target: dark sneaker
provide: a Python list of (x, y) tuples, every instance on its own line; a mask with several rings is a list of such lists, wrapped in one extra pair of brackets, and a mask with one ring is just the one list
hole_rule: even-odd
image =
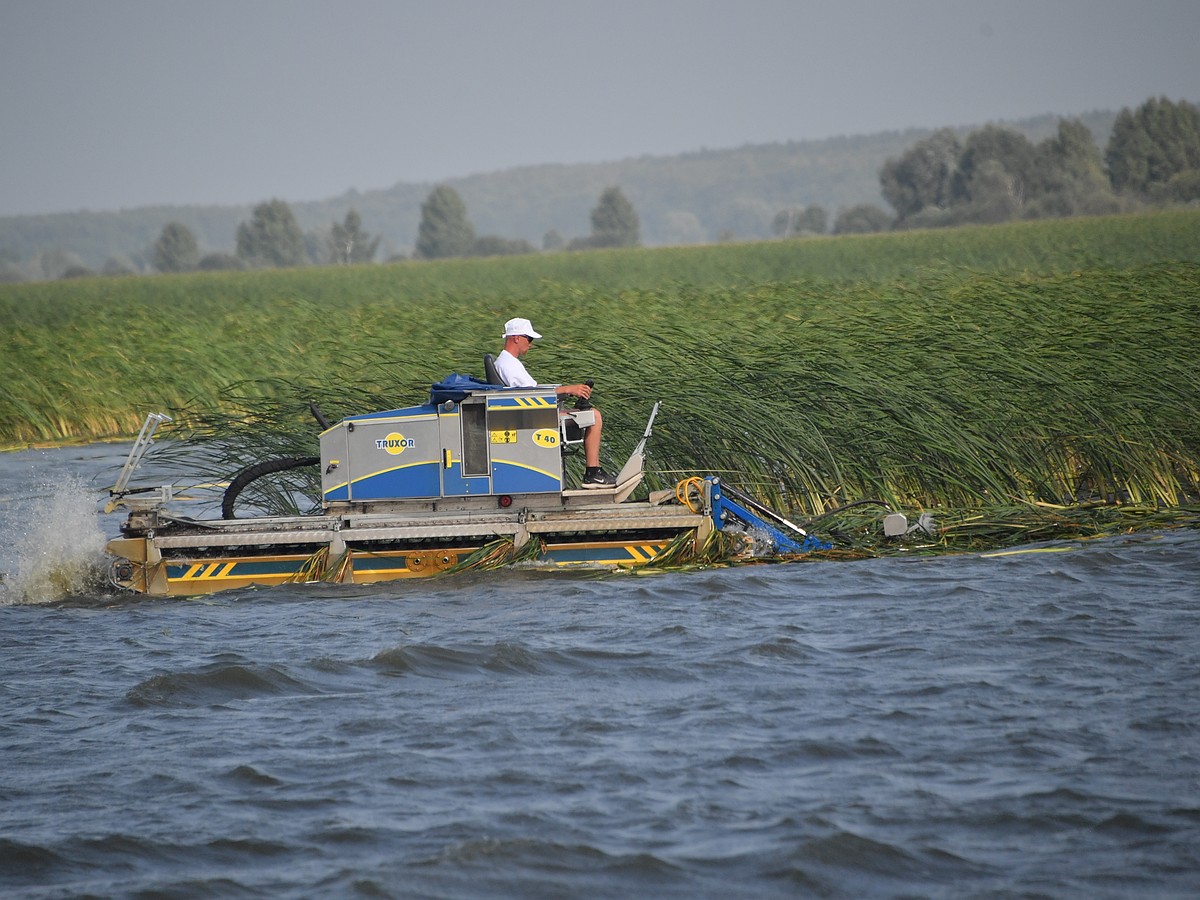
[(582, 488), (587, 489), (602, 489), (615, 487), (616, 483), (614, 477), (601, 470), (598, 470), (589, 474), (585, 474), (581, 484)]

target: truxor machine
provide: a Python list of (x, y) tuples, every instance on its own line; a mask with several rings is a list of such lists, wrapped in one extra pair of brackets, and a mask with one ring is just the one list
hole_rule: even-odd
[(111, 581), (119, 588), (155, 595), (194, 595), (255, 585), (322, 581), (360, 584), (436, 574), (470, 565), (483, 557), (551, 566), (638, 567), (672, 558), (693, 559), (720, 538), (728, 556), (804, 553), (827, 545), (711, 476), (683, 479), (675, 490), (651, 492), (645, 500), (629, 499), (643, 479), (644, 452), (659, 408), (655, 403), (642, 438), (610, 489), (571, 490), (564, 482), (564, 449), (579, 441), (578, 427), (589, 425), (589, 410), (561, 410), (552, 385), (510, 390), (457, 374), (434, 386), (424, 405), (347, 417), (320, 434), (321, 506), (313, 515), (234, 518), (228, 491), (222, 519), (199, 519), (172, 512), (173, 488), (129, 488), (129, 481), (165, 415), (151, 414), (136, 441), (107, 506), (129, 511), (120, 537), (108, 542)]

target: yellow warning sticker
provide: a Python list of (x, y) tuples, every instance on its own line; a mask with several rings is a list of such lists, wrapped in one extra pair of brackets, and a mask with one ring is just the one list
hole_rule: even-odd
[(506, 430), (490, 430), (490, 440), (492, 444), (509, 444), (517, 442), (517, 436), (518, 432), (514, 429)]

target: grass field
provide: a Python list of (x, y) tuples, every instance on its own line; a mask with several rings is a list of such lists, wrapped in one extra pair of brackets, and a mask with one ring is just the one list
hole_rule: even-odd
[(653, 400), (664, 401), (652, 448), (658, 471), (726, 471), (775, 501), (813, 516), (867, 496), (905, 508), (1076, 504), (1081, 496), (1157, 506), (1195, 502), (1200, 468), (1200, 211), (1140, 216), (1037, 222), (952, 230), (701, 247), (615, 251), (358, 267), (111, 279), (0, 286), (5, 378), (0, 386), (0, 445), (109, 437), (134, 433), (148, 410), (165, 410), (185, 421), (178, 433), (222, 441), (232, 469), (267, 452), (315, 453), (315, 430), (306, 401), (317, 400), (330, 416), (420, 403), (430, 384), (452, 371), (482, 375), (481, 353), (500, 350), (500, 324), (511, 315), (529, 316), (546, 337), (526, 360), (545, 382), (596, 378), (610, 462), (619, 462), (637, 440)]

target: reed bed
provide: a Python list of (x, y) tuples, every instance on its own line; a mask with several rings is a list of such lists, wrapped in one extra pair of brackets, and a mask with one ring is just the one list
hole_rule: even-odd
[[(529, 315), (545, 335), (526, 362), (544, 381), (594, 378), (606, 422), (605, 461), (617, 468), (640, 436), (653, 401), (664, 401), (650, 446), (648, 487), (660, 489), (696, 472), (718, 474), (792, 515), (810, 519), (867, 500), (896, 509), (948, 511), (1113, 504), (1130, 509), (1188, 508), (1200, 495), (1200, 381), (1193, 358), (1200, 336), (1200, 212), (863, 237), (326, 270), (239, 273), (10, 286), (0, 290), (0, 321), (6, 325), (6, 378), (0, 381), (0, 441), (8, 443), (129, 435), (149, 410), (166, 410), (178, 420), (167, 433), (204, 446), (216, 479), (262, 459), (315, 454), (318, 427), (308, 408), (311, 400), (329, 417), (421, 403), (430, 383), (453, 371), (482, 375), (481, 353), (498, 351), (500, 323), (511, 315)], [(316, 502), (315, 474), (296, 473), (297, 481), (257, 499), (266, 506), (295, 495)]]
[[(569, 308), (555, 294), (531, 298), (523, 307), (547, 335), (567, 334), (585, 309), (590, 320), (620, 322), (638, 309), (637, 321), (536, 348), (529, 361), (534, 372), (597, 377), (597, 400), (606, 413), (606, 460), (615, 469), (639, 437), (653, 401), (664, 402), (651, 444), (650, 488), (672, 487), (676, 479), (698, 472), (719, 474), (780, 508), (811, 518), (869, 497), (895, 509), (999, 508), (1101, 501), (1134, 505), (1184, 506), (1200, 496), (1200, 377), (1191, 357), (1200, 337), (1200, 265), (1178, 264), (1038, 277), (939, 272), (875, 285), (786, 283), (760, 285), (752, 290), (690, 288), (576, 296)], [(313, 454), (317, 427), (307, 408), (311, 399), (329, 416), (423, 402), (430, 382), (451, 370), (479, 374), (478, 347), (454, 347), (438, 362), (389, 358), (386, 349), (359, 347), (344, 378), (319, 384), (288, 380), (234, 386), (215, 407), (198, 404), (178, 411), (181, 435), (216, 446), (228, 472), (267, 457)], [(371, 387), (391, 379), (392, 391)]]
[[(557, 335), (578, 335), (615, 329), (636, 344), (644, 307), (669, 329), (688, 314), (672, 305), (712, 296), (737, 308), (777, 289), (799, 284), (805, 304), (824, 306), (822, 285), (837, 285), (831, 296), (890, 303), (896, 282), (933, 270), (996, 275), (1053, 274), (1174, 262), (1200, 263), (1200, 210), (1147, 215), (1019, 223), (988, 227), (699, 247), (621, 250), (343, 268), (282, 270), (0, 285), (0, 337), (5, 379), (0, 379), (0, 447), (127, 436), (136, 432), (146, 409), (216, 402), (231, 383), (270, 398), (280, 379), (351, 385), (359, 355), (385, 354), (395, 360), (390, 378), (373, 383), (381, 391), (431, 380), (430, 369), (461, 367), (495, 342), (496, 324), (515, 312), (570, 310)], [(427, 365), (418, 373), (404, 359), (414, 356)]]

